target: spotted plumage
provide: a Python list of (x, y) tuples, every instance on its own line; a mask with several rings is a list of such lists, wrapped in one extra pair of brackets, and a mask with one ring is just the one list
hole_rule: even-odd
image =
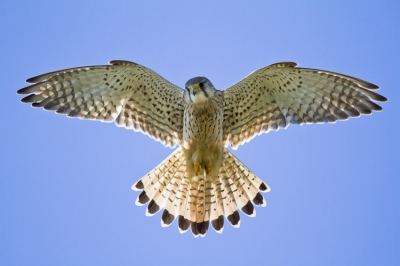
[(189, 80), (183, 90), (169, 82), (153, 71), (138, 64), (126, 61), (111, 61), (109, 65), (72, 68), (41, 75), (27, 80), (32, 85), (17, 91), (21, 94), (30, 94), (21, 101), (71, 117), (109, 122), (113, 121), (119, 126), (143, 132), (168, 147), (180, 146), (161, 163), (132, 186), (134, 190), (142, 191), (136, 201), (137, 206), (147, 204), (146, 215), (153, 215), (162, 209), (161, 226), (169, 226), (176, 218), (180, 232), (186, 232), (190, 227), (194, 236), (204, 236), (211, 225), (220, 234), (224, 227), (224, 217), (234, 227), (240, 227), (240, 211), (249, 216), (255, 216), (254, 205), (265, 206), (266, 202), (260, 192), (267, 192), (271, 189), (225, 148), (230, 146), (234, 149), (260, 134), (286, 127), (291, 124), (330, 123), (382, 110), (375, 102), (385, 102), (386, 98), (374, 92), (379, 87), (360, 79), (329, 71), (303, 68), (296, 68), (297, 64), (290, 62), (277, 63), (257, 70), (244, 79), (223, 91), (218, 91), (206, 77), (197, 77)]

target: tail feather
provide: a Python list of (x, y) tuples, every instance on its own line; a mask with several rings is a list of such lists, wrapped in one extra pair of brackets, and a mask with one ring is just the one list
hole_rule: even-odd
[(197, 188), (197, 194), (195, 204), (196, 211), (195, 216), (191, 221), (192, 232), (196, 238), (199, 234), (203, 238), (208, 230), (209, 224), (209, 211), (211, 202), (208, 198), (210, 197), (210, 192), (207, 192), (207, 183), (211, 183), (206, 181), (205, 182), (205, 178), (200, 176), (199, 181)]
[(236, 174), (233, 174), (232, 182), (233, 180), (232, 189), (233, 193), (237, 203), (238, 207), (242, 212), (251, 217), (253, 217), (256, 215), (254, 207), (249, 197), (241, 185), (239, 181), (240, 176), (239, 175), (235, 173)]
[(182, 160), (183, 152), (181, 148), (178, 148), (151, 171), (144, 176), (133, 185), (132, 188), (134, 190), (142, 190), (147, 188), (153, 184), (155, 183), (155, 181), (165, 174), (166, 170), (175, 164), (177, 160)]
[(215, 231), (219, 233), (222, 233), (224, 225), (224, 209), (223, 202), (220, 191), (221, 191), (221, 183), (219, 179), (219, 177), (217, 181), (218, 182), (214, 182), (213, 187), (215, 203), (215, 209), (212, 209), (211, 222), (212, 225)]
[[(177, 182), (181, 183), (180, 182), (184, 173), (181, 172), (182, 168), (182, 165), (186, 165), (183, 159), (177, 159), (174, 163), (163, 176), (159, 181), (160, 185), (156, 191), (157, 187), (158, 186), (154, 186), (155, 193), (152, 200), (149, 205), (149, 207), (153, 201), (153, 206), (159, 206), (158, 210), (152, 210), (148, 207), (148, 213), (153, 216), (155, 213), (154, 211), (158, 212), (159, 208), (163, 208), (166, 204), (168, 199), (172, 196), (173, 191), (176, 191), (179, 185)], [(146, 196), (151, 197), (151, 193)], [(173, 173), (173, 176), (168, 174)]]
[[(169, 180), (169, 182), (164, 188), (161, 193), (157, 194), (159, 195), (153, 198), (153, 199), (156, 205), (160, 207), (161, 209), (166, 206), (167, 202), (168, 202), (174, 197), (173, 192), (174, 191), (178, 188), (178, 185), (177, 180), (180, 179), (176, 176), (173, 176), (172, 179)], [(150, 210), (147, 211), (150, 212)], [(163, 218), (162, 221), (163, 223)]]
[(166, 183), (166, 176), (162, 176), (154, 185), (153, 187), (149, 187), (148, 191), (145, 189), (146, 196), (151, 199), (151, 200), (147, 207), (146, 212), (146, 216), (152, 216), (157, 213), (160, 209), (160, 207), (156, 202), (156, 200), (161, 193), (164, 189), (166, 184), (168, 181), (168, 179)]
[(189, 195), (189, 179), (185, 179), (183, 182), (184, 184), (182, 188), (182, 196), (178, 207), (179, 213), (178, 226), (181, 233), (183, 233), (187, 231), (190, 225), (189, 214), (189, 206), (188, 202), (189, 198), (188, 193)]
[(254, 217), (256, 214), (253, 204), (251, 203), (252, 199), (256, 197), (258, 195), (254, 192), (257, 188), (247, 180), (247, 184), (246, 182), (246, 178), (243, 177), (239, 174), (230, 168), (229, 167), (228, 171), (232, 178), (234, 186), (234, 192), (236, 189), (235, 198), (238, 199), (239, 207), (240, 208), (242, 212), (251, 217)]
[(226, 150), (225, 150), (224, 154), (225, 158), (224, 159), (223, 165), (229, 165), (227, 168), (228, 173), (233, 176), (240, 176), (237, 178), (233, 178), (239, 180), (243, 180), (242, 187), (244, 187), (247, 194), (254, 204), (257, 205), (266, 206), (266, 203), (259, 191), (265, 192), (269, 192), (270, 188), (259, 178), (253, 173), (237, 158), (233, 154)]
[[(236, 199), (237, 205), (242, 211), (242, 212), (251, 217), (255, 217), (255, 211), (253, 206), (250, 201), (250, 199), (252, 195), (246, 192), (247, 191), (243, 188), (243, 184), (245, 184), (245, 181), (236, 169), (234, 169), (236, 164), (234, 164), (229, 160), (226, 161), (231, 163), (231, 164), (227, 166), (224, 162), (223, 166), (224, 168), (231, 180), (232, 180), (231, 189), (235, 199)], [(228, 154), (225, 156), (231, 159), (231, 155)]]
[(217, 219), (218, 217), (218, 210), (217, 212), (218, 204), (216, 199), (216, 195), (215, 188), (212, 182), (207, 182), (206, 185), (206, 190), (208, 193), (206, 197), (207, 197), (207, 200), (209, 200), (209, 220), (211, 220), (211, 222)]
[(201, 235), (203, 238), (208, 230), (211, 217), (211, 212), (212, 210), (215, 206), (214, 193), (215, 195), (212, 185), (212, 181), (210, 180), (206, 180), (205, 183), (205, 195), (204, 204), (205, 202), (204, 209), (205, 213), (202, 229)]
[[(184, 226), (190, 227), (192, 219), (191, 221), (191, 218), (194, 216), (191, 216), (192, 211), (194, 211), (193, 208), (193, 204), (194, 198), (193, 200), (193, 195), (191, 196), (193, 184), (191, 182), (188, 187), (188, 190), (186, 196), (185, 194), (186, 200), (186, 206), (183, 215), (184, 223), (185, 221)], [(188, 228), (185, 228), (187, 229), (185, 230), (182, 229), (185, 233)], [(188, 222), (188, 226), (187, 224)]]
[[(225, 169), (221, 170), (220, 171), (220, 175), (222, 180), (224, 200), (224, 210), (226, 210), (225, 215), (227, 219), (231, 224), (232, 226), (237, 228), (240, 227), (240, 216), (238, 210), (237, 203), (236, 205), (236, 200), (233, 194), (232, 187), (231, 179), (230, 177), (226, 175)], [(223, 168), (225, 167), (220, 167)]]
[(168, 226), (178, 217), (179, 211), (179, 207), (181, 204), (183, 187), (185, 186), (185, 181), (184, 177), (182, 177), (179, 182), (179, 184), (176, 191), (171, 191), (170, 197), (169, 197), (165, 206), (165, 207), (162, 218), (162, 226), (164, 227)]
[(199, 183), (192, 182), (190, 185), (189, 198), (188, 205), (189, 203), (189, 219), (191, 222), (191, 227), (193, 235), (196, 237), (199, 235), (196, 224), (197, 218), (197, 216), (199, 220), (203, 218), (203, 214), (200, 210), (199, 214), (197, 211), (197, 205), (199, 190)]
[(178, 170), (175, 175), (173, 180), (170, 182), (174, 184), (176, 189), (171, 188), (170, 191), (169, 195), (164, 196), (167, 198), (162, 216), (161, 223), (163, 227), (169, 226), (175, 219), (177, 217), (178, 207), (182, 193), (183, 182), (185, 173), (186, 164), (184, 163), (183, 163)]
[(267, 192), (271, 189), (225, 148), (222, 162), (218, 176), (206, 175), (202, 170), (200, 175), (196, 177), (187, 176), (185, 157), (182, 148), (178, 148), (160, 164), (132, 186), (133, 190), (142, 190), (136, 201), (136, 205), (142, 205), (149, 202), (145, 215), (153, 215), (164, 208), (161, 219), (162, 227), (169, 226), (177, 218), (178, 228), (182, 234), (190, 228), (194, 236), (206, 236), (210, 223), (217, 233), (222, 233), (224, 225), (224, 216), (235, 227), (240, 227), (240, 215), (238, 209), (247, 215), (252, 217), (256, 214), (253, 204), (265, 206), (266, 202), (260, 192)]
[(231, 219), (237, 217), (237, 214), (235, 217), (234, 214), (235, 210), (231, 204), (231, 200), (228, 194), (227, 188), (226, 188), (225, 184), (226, 184), (225, 180), (227, 179), (225, 171), (222, 166), (219, 175), (220, 182), (218, 183), (219, 187), (217, 191), (218, 195), (219, 195), (219, 199), (222, 203), (222, 204), (224, 215), (227, 219), (234, 227), (237, 226), (238, 221), (234, 221), (237, 219)]
[(133, 190), (143, 190), (139, 196), (136, 201), (136, 205), (140, 206), (145, 204), (152, 199), (159, 190), (165, 186), (162, 182), (165, 178), (169, 178), (167, 171), (182, 157), (183, 153), (182, 149), (177, 149), (161, 163), (151, 171), (134, 184), (132, 187)]

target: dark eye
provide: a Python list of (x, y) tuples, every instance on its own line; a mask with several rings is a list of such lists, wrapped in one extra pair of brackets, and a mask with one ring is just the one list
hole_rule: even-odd
[(199, 86), (202, 90), (204, 87), (204, 83), (202, 81), (200, 84), (199, 82)]

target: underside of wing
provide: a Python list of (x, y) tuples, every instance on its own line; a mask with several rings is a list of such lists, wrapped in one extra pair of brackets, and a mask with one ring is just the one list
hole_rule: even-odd
[(76, 117), (82, 119), (99, 120), (103, 122), (115, 122), (118, 126), (122, 126), (136, 131), (140, 131), (161, 142), (166, 146), (173, 147), (180, 143), (182, 137), (183, 109), (183, 90), (169, 82), (153, 71), (138, 64), (128, 61), (116, 60), (110, 62), (110, 65), (78, 67), (48, 73), (28, 79), (27, 82), (34, 84), (19, 90), (18, 94), (31, 94), (21, 100), (25, 103), (32, 103), (32, 107), (42, 107), (46, 110), (52, 110), (59, 114), (64, 114), (70, 117)]
[(338, 120), (346, 120), (350, 117), (357, 117), (363, 114), (370, 114), (374, 111), (379, 111), (383, 109), (372, 101), (385, 102), (386, 98), (374, 92), (380, 87), (363, 80), (349, 76), (329, 71), (303, 68), (297, 68), (297, 63), (287, 62), (281, 62), (259, 69), (242, 80), (224, 91), (224, 99), (225, 103), (223, 128), (224, 132), (224, 146), (230, 145), (235, 149), (240, 145), (250, 140), (257, 135), (282, 128), (286, 128), (290, 124), (334, 123)]

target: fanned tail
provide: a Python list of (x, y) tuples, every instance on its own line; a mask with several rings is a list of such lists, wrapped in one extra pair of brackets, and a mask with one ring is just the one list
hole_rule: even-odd
[(224, 225), (224, 215), (233, 227), (240, 227), (240, 218), (239, 209), (248, 216), (254, 217), (256, 213), (253, 204), (265, 206), (266, 202), (260, 192), (269, 192), (270, 188), (259, 178), (253, 173), (230, 152), (225, 149), (221, 166), (217, 177), (208, 175), (202, 170), (200, 175), (195, 177), (188, 177), (186, 171), (186, 161), (182, 148), (178, 148), (161, 163), (132, 186), (133, 190), (143, 190), (136, 200), (136, 205), (142, 205), (148, 203), (146, 215), (150, 216), (164, 209), (161, 219), (162, 227), (169, 226), (178, 216), (178, 228), (182, 234), (190, 228), (194, 236), (205, 236), (208, 230), (210, 221), (212, 226), (218, 233), (222, 233)]
[[(161, 163), (132, 186), (132, 190), (143, 190), (136, 200), (136, 205), (143, 205), (150, 201), (146, 213), (147, 216), (152, 216), (167, 205), (172, 209), (171, 205), (171, 201), (175, 202), (175, 198), (187, 193), (179, 193), (180, 189), (184, 189), (183, 182), (185, 179), (186, 163), (183, 154), (182, 148), (178, 148)], [(164, 212), (162, 222), (165, 227), (171, 224), (176, 217), (175, 212), (169, 213)]]

